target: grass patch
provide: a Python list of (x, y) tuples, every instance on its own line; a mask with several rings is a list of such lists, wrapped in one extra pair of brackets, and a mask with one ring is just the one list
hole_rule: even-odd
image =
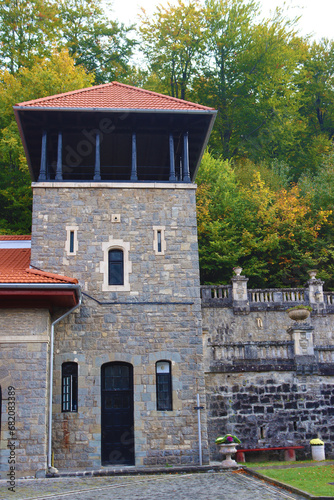
[(324, 465), (322, 466), (289, 468), (285, 469), (266, 469), (260, 472), (262, 475), (285, 483), (316, 496), (334, 496), (334, 485), (329, 485), (330, 482), (334, 482), (334, 465)]
[[(240, 463), (239, 461), (239, 465), (245, 466), (251, 468), (271, 467), (272, 466), (292, 466), (292, 464), (296, 465), (297, 464), (314, 464), (316, 465), (320, 463), (318, 461), (308, 460), (299, 460), (297, 461), (272, 461), (254, 462), (250, 462)], [(327, 462), (332, 462), (332, 460), (328, 460), (326, 461), (322, 461), (321, 464), (325, 464)]]

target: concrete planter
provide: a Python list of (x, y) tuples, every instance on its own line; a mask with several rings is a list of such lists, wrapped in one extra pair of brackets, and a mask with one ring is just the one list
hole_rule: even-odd
[(220, 453), (225, 454), (226, 456), (225, 460), (222, 461), (222, 466), (225, 467), (233, 467), (237, 466), (237, 462), (231, 458), (231, 455), (235, 454), (237, 451), (236, 447), (236, 443), (224, 443), (219, 445), (218, 444)]
[(311, 445), (312, 457), (313, 460), (317, 461), (321, 461), (325, 460), (325, 445)]

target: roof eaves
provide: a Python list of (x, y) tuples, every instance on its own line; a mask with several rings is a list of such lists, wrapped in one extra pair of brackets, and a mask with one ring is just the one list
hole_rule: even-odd
[(16, 112), (21, 110), (42, 111), (53, 111), (86, 112), (102, 112), (125, 113), (153, 113), (194, 114), (217, 114), (217, 110), (210, 108), (205, 109), (197, 108), (192, 109), (170, 108), (119, 108), (93, 107), (89, 108), (83, 107), (56, 107), (36, 106), (32, 106), (26, 107), (17, 105), (13, 107)]
[(74, 284), (78, 284), (78, 280), (74, 278), (72, 278), (65, 276), (47, 272), (29, 268), (25, 270), (25, 271), (34, 275), (41, 276), (47, 278), (56, 279), (70, 283)]
[(35, 179), (35, 178), (31, 160), (28, 147), (26, 142), (22, 124), (19, 112), (18, 113), (19, 109), (16, 109), (14, 105), (13, 110), (14, 110), (14, 114), (18, 127), (21, 140), (23, 145), (24, 151), (26, 157), (30, 175), (33, 182), (34, 181), (38, 179)]

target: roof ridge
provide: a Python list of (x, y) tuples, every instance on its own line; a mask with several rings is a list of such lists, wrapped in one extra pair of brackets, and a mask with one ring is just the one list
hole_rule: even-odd
[(78, 280), (77, 279), (68, 277), (63, 275), (59, 275), (54, 273), (51, 273), (34, 269), (28, 268), (29, 269), (25, 269), (25, 271), (32, 274), (39, 275), (51, 278), (59, 279), (63, 281), (67, 281), (74, 284), (78, 284)]
[(55, 103), (59, 99), (63, 99), (64, 97), (77, 95), (86, 92), (95, 91), (99, 89), (103, 89), (107, 87), (119, 87), (130, 90), (139, 94), (144, 94), (161, 98), (169, 102), (174, 102), (179, 104), (183, 104), (191, 108), (193, 107), (198, 110), (215, 110), (213, 108), (189, 101), (153, 91), (118, 82), (114, 81), (107, 83), (83, 88), (57, 94), (50, 96), (43, 97), (22, 102), (15, 104), (14, 108), (24, 106), (29, 106), (33, 104), (38, 105), (48, 101)]

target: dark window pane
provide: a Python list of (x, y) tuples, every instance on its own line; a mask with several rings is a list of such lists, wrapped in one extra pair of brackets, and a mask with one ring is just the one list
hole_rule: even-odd
[(123, 250), (109, 250), (109, 274), (108, 281), (109, 285), (124, 285), (124, 271)]
[(157, 405), (157, 410), (164, 411), (172, 411), (172, 391), (171, 366), (169, 362), (163, 361), (165, 362), (158, 362), (156, 365), (156, 383)]
[(63, 363), (62, 368), (62, 412), (76, 412), (78, 409), (78, 368), (77, 363), (71, 362)]
[(71, 231), (70, 234), (70, 253), (73, 253), (74, 251), (74, 231)]

